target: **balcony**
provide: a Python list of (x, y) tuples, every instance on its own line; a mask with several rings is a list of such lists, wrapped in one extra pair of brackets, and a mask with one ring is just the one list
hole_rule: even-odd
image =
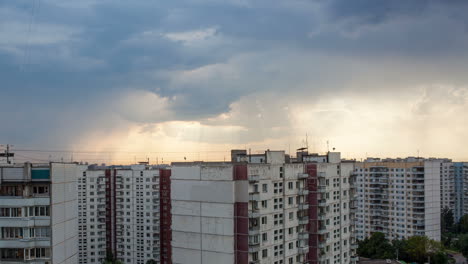
[(309, 190), (303, 189), (299, 189), (298, 194), (301, 195), (308, 195), (309, 194)]
[(250, 241), (249, 244), (249, 253), (253, 253), (258, 252), (260, 247), (259, 245), (260, 244), (250, 245)]
[(0, 239), (0, 248), (24, 248), (43, 247), (50, 247), (51, 242), (50, 238), (21, 238), (16, 239)]
[(300, 217), (298, 220), (298, 224), (301, 225), (305, 225), (309, 223), (309, 221), (308, 217)]
[(325, 248), (327, 244), (326, 245), (326, 240), (319, 240), (318, 247), (320, 249), (324, 249)]
[(249, 201), (259, 201), (260, 199), (260, 197), (259, 192), (251, 192), (253, 193), (249, 193)]
[(309, 207), (309, 205), (307, 204), (299, 204), (298, 209), (301, 210), (307, 210)]
[(326, 214), (319, 214), (318, 216), (318, 220), (322, 220), (323, 221), (327, 219)]
[(317, 189), (318, 192), (321, 193), (326, 193), (327, 191), (327, 189), (325, 185), (319, 185)]
[(318, 228), (320, 229), (316, 232), (320, 235), (324, 235), (328, 233), (328, 230), (325, 228)]
[(249, 174), (248, 179), (250, 183), (255, 183), (259, 181), (260, 177), (259, 175), (250, 175)]
[(248, 217), (251, 218), (256, 218), (260, 217), (260, 213), (258, 209), (253, 209), (255, 210), (249, 210), (248, 213)]
[(310, 235), (306, 232), (301, 232), (298, 234), (298, 238), (302, 240), (308, 240), (309, 236)]
[(310, 176), (306, 173), (298, 173), (297, 177), (299, 178), (297, 179), (306, 179)]
[(300, 246), (296, 249), (298, 249), (298, 253), (300, 254), (304, 254), (308, 253), (309, 249), (307, 246)]
[(327, 205), (326, 200), (324, 199), (318, 201), (318, 206), (319, 206), (323, 207)]
[(249, 229), (249, 235), (253, 236), (254, 235), (258, 235), (260, 232), (260, 226), (250, 226)]

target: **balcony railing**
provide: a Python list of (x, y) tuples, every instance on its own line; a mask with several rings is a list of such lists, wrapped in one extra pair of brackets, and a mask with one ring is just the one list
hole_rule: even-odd
[(252, 192), (250, 193), (249, 194), (249, 201), (259, 201), (260, 199), (260, 197), (259, 192)]
[(258, 175), (249, 175), (248, 178), (249, 182), (254, 183), (254, 182), (258, 182), (260, 178), (260, 176)]

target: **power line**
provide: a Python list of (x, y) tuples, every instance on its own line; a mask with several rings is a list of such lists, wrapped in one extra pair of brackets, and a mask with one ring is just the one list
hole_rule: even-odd
[(93, 154), (94, 153), (100, 153), (104, 154), (115, 153), (128, 153), (135, 154), (133, 153), (149, 154), (153, 153), (154, 154), (177, 153), (175, 154), (188, 153), (230, 153), (230, 151), (128, 151), (112, 150), (104, 151), (82, 150), (58, 150), (36, 149), (15, 149), (15, 151), (20, 152), (36, 152), (69, 153), (85, 153), (83, 154), (89, 153)]

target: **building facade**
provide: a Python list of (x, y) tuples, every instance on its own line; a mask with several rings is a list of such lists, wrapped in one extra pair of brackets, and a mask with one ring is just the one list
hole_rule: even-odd
[(120, 166), (94, 166), (80, 165), (78, 174), (79, 222), (79, 264), (102, 263), (109, 255), (123, 263), (144, 264), (149, 260), (153, 260), (161, 264), (160, 217), (161, 210), (160, 203), (160, 180), (161, 168), (144, 165)]
[(172, 243), (173, 263), (264, 263), (281, 264), (304, 263), (351, 263), (353, 258), (351, 234), (349, 178), (353, 169), (353, 163), (345, 164), (341, 162), (339, 153), (331, 153), (321, 157), (324, 161), (311, 160), (313, 155), (301, 151), (301, 157), (292, 159), (282, 151), (267, 151), (263, 154), (247, 155), (246, 151), (232, 151), (232, 162), (185, 162), (172, 164), (171, 187), (172, 209)]
[(75, 264), (78, 260), (78, 235), (77, 231), (78, 223), (76, 186), (76, 165), (63, 163), (37, 164), (26, 163), (22, 164), (12, 164), (0, 165), (0, 263), (69, 264)]
[(363, 162), (356, 163), (355, 168), (356, 205), (355, 226), (357, 239), (361, 240), (376, 232), (382, 232), (390, 239), (397, 239), (406, 238), (417, 235), (423, 235), (440, 242), (441, 235), (440, 224), (441, 202), (441, 171), (444, 167), (445, 160), (415, 158), (397, 159), (387, 159), (383, 160), (369, 158)]

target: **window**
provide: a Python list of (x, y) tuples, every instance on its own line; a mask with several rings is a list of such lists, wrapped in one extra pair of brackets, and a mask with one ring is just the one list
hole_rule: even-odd
[(294, 216), (293, 212), (289, 212), (289, 220), (291, 220), (295, 217)]
[(257, 261), (258, 259), (258, 252), (254, 252), (253, 254), (252, 252), (252, 259), (253, 261)]
[(50, 258), (50, 248), (32, 248), (30, 249), (25, 249), (25, 258), (26, 260), (33, 259)]
[(267, 208), (268, 206), (267, 200), (263, 200), (265, 201), (261, 201), (262, 208)]
[(294, 202), (293, 197), (288, 197), (288, 203), (289, 205), (293, 205)]
[(23, 228), (13, 227), (2, 227), (2, 234), (1, 238), (4, 239), (14, 239), (23, 238)]
[(263, 225), (267, 224), (267, 216), (265, 216), (261, 218), (261, 224)]
[(23, 208), (0, 208), (0, 217), (21, 217), (22, 209)]
[(268, 249), (263, 249), (262, 252), (262, 258), (267, 258), (268, 256)]
[(263, 184), (262, 187), (262, 191), (263, 193), (267, 193), (268, 191), (268, 184)]
[(288, 189), (291, 189), (289, 190), (293, 189), (293, 182), (288, 182)]
[(263, 233), (262, 236), (262, 241), (267, 241), (268, 240), (268, 236), (267, 233)]

